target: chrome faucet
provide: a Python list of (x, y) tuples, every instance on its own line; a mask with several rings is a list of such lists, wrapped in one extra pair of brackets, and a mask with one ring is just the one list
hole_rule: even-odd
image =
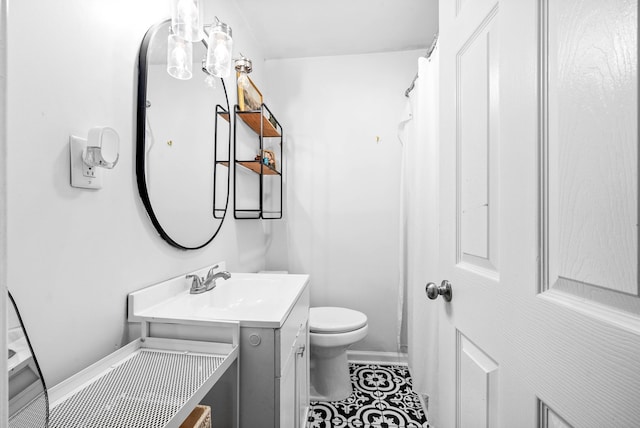
[(187, 279), (191, 278), (192, 282), (190, 290), (190, 294), (199, 294), (211, 290), (216, 287), (216, 281), (218, 278), (222, 278), (226, 280), (230, 278), (231, 274), (227, 271), (223, 271), (215, 272), (219, 265), (216, 265), (209, 270), (205, 279), (202, 278), (197, 275), (189, 274), (191, 275), (185, 275)]
[(215, 272), (215, 269), (219, 266), (213, 266), (209, 271), (205, 280), (203, 284), (206, 288), (206, 291), (210, 290), (216, 287), (216, 279), (221, 278), (227, 280), (231, 278), (231, 274), (227, 271), (221, 271)]

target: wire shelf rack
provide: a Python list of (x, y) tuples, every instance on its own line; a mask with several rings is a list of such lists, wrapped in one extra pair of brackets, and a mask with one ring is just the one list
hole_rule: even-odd
[[(237, 357), (237, 345), (178, 340), (174, 339), (145, 338), (135, 341), (55, 387), (51, 391), (51, 406), (48, 428), (145, 428), (178, 427), (181, 423)], [(20, 426), (17, 419), (11, 427)], [(30, 412), (25, 408), (25, 417)]]

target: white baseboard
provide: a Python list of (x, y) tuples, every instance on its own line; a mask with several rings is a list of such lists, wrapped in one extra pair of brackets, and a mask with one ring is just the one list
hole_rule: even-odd
[(364, 363), (391, 364), (396, 364), (407, 365), (408, 361), (408, 357), (407, 353), (393, 352), (360, 351), (356, 350), (347, 350), (347, 357), (349, 362)]

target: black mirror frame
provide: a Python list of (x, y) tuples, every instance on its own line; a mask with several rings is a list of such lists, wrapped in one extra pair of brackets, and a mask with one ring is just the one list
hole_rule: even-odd
[[(169, 236), (160, 223), (153, 209), (149, 196), (146, 179), (145, 160), (146, 132), (147, 86), (147, 56), (150, 42), (162, 26), (171, 21), (168, 19), (152, 26), (145, 34), (139, 51), (137, 104), (136, 157), (136, 174), (138, 191), (150, 219), (160, 236), (168, 243), (174, 247), (184, 250), (196, 250), (205, 247), (216, 237), (224, 222), (228, 208), (230, 184), (230, 165), (227, 169), (227, 188), (224, 214), (217, 228), (211, 237), (202, 244), (194, 247), (185, 246), (179, 243)], [(225, 94), (226, 104), (226, 110), (229, 111), (229, 101), (224, 79), (220, 79)], [(217, 155), (217, 139), (214, 135), (214, 156)], [(215, 198), (214, 196), (212, 215), (215, 219)], [(228, 147), (231, 148), (231, 128), (228, 139)]]

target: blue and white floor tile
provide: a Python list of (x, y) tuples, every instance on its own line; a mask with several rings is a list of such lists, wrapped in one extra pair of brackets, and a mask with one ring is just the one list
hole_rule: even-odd
[(399, 365), (361, 364), (349, 364), (351, 380), (353, 387), (353, 393), (344, 400), (328, 402), (311, 402), (307, 428), (427, 428), (428, 424), (425, 413), (418, 397), (412, 390), (412, 381), (407, 367)]

